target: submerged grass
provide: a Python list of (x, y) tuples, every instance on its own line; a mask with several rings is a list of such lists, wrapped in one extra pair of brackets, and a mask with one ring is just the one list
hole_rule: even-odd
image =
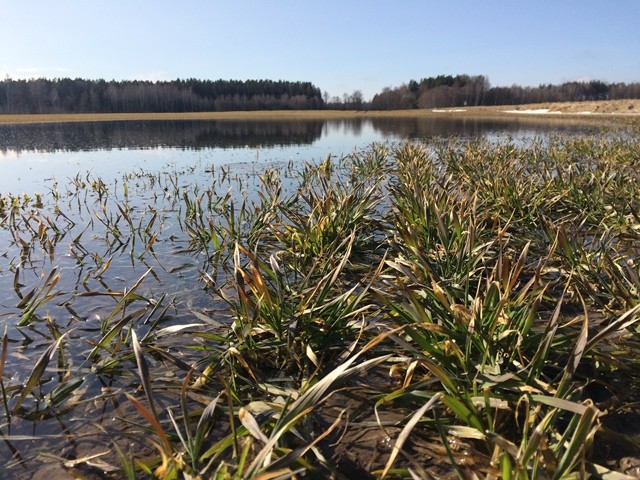
[(435, 140), (398, 146), (378, 145), (344, 158), (328, 158), (319, 164), (266, 169), (258, 178), (211, 167), (194, 183), (189, 169), (158, 175), (134, 172), (111, 185), (87, 175), (35, 198), (5, 195), (0, 198), (2, 309), (0, 319), (6, 328), (0, 353), (1, 455), (10, 474), (29, 476), (47, 461), (82, 476), (182, 478), (583, 478), (590, 475), (624, 479), (624, 458), (640, 458), (639, 432), (629, 428), (638, 420), (640, 288), (640, 164), (640, 144), (631, 133), (594, 138), (552, 139), (541, 142)]

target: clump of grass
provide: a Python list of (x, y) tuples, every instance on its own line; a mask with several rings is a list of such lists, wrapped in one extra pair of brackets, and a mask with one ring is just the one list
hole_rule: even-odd
[(278, 228), (272, 232), (281, 247), (282, 251), (294, 253), (293, 261), (303, 268), (305, 263), (312, 265), (319, 260), (340, 259), (345, 245), (344, 240), (353, 234), (353, 241), (349, 248), (357, 252), (362, 252), (375, 249), (376, 233), (379, 229), (379, 218), (377, 208), (383, 197), (382, 186), (384, 179), (384, 174), (379, 164), (384, 153), (376, 149), (365, 155), (356, 157), (359, 161), (350, 167), (350, 172), (341, 172), (340, 166), (330, 157), (317, 166), (307, 165), (301, 173), (300, 186), (294, 200), (279, 205), (280, 217)]
[[(552, 185), (542, 185), (544, 196), (532, 195), (532, 186), (523, 187), (536, 165), (540, 150), (522, 151), (510, 146), (505, 153), (498, 147), (491, 157), (491, 168), (499, 175), (478, 174), (478, 155), (486, 146), (479, 152), (471, 148), (445, 150), (456, 172), (477, 172), (456, 177), (440, 174), (451, 165), (428, 159), (429, 153), (413, 145), (397, 152), (400, 180), (392, 190), (396, 218), (393, 245), (396, 257), (388, 262), (397, 294), (390, 298), (387, 288), (379, 290), (379, 299), (387, 304), (393, 321), (403, 326), (402, 334), (393, 338), (408, 356), (401, 390), (388, 395), (389, 400), (437, 398), (440, 402), (435, 419), (426, 422), (446, 437), (458, 437), (474, 443), (477, 452), (485, 451), (486, 467), (507, 478), (554, 478), (588, 470), (590, 450), (603, 413), (579, 393), (589, 381), (578, 374), (579, 368), (610, 368), (617, 360), (600, 350), (614, 330), (617, 335), (638, 321), (638, 309), (626, 290), (615, 286), (623, 282), (598, 265), (612, 264), (611, 255), (625, 255), (603, 239), (611, 234), (604, 221), (590, 226), (591, 239), (599, 230), (602, 239), (586, 244), (586, 236), (570, 243), (563, 229), (573, 225), (577, 218), (592, 222), (592, 210), (583, 209), (568, 216), (563, 210), (552, 210), (565, 192), (554, 192)], [(616, 312), (619, 318), (611, 321), (612, 328), (596, 334), (588, 319), (595, 312)], [(539, 234), (527, 235), (534, 229), (554, 229), (545, 244)], [(556, 270), (560, 275), (552, 279), (545, 275), (560, 262), (565, 262)], [(551, 297), (557, 302), (553, 311), (545, 310)], [(567, 313), (578, 307), (583, 314), (573, 318)], [(546, 177), (541, 174), (530, 179), (533, 185)], [(405, 430), (397, 443), (402, 446), (408, 434)], [(461, 458), (448, 451), (454, 464)], [(406, 424), (414, 430), (416, 421)], [(529, 164), (527, 155), (535, 153)], [(391, 461), (382, 474), (389, 472)]]

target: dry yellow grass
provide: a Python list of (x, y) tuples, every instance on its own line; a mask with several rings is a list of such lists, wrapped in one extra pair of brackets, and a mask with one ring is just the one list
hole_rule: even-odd
[(476, 107), (469, 108), (467, 111), (491, 112), (518, 111), (526, 111), (548, 109), (550, 114), (557, 114), (557, 112), (565, 114), (584, 114), (589, 113), (611, 115), (634, 114), (640, 114), (640, 99), (629, 99), (627, 100), (608, 100), (577, 102), (552, 102), (533, 104), (506, 106)]
[(353, 116), (355, 112), (326, 111), (312, 110), (301, 110), (299, 111), (246, 111), (224, 112), (196, 112), (174, 113), (98, 113), (76, 114), (33, 114), (11, 115), (0, 115), (0, 123), (33, 123), (56, 122), (87, 122), (96, 121), (161, 120), (257, 120), (300, 119), (320, 119), (342, 117), (348, 118)]
[[(383, 117), (418, 117), (448, 115), (491, 117), (499, 116), (504, 117), (517, 116), (522, 117), (525, 113), (513, 113), (513, 111), (520, 111), (548, 109), (549, 113), (535, 116), (554, 117), (560, 116), (556, 112), (562, 112), (561, 117), (575, 117), (592, 118), (640, 115), (640, 100), (615, 100), (611, 101), (577, 102), (548, 103), (510, 106), (474, 107), (434, 111), (430, 109), (412, 110), (368, 111), (312, 110), (262, 111), (210, 112), (166, 113), (112, 113), (90, 114), (36, 114), (0, 115), (0, 124), (21, 123), (72, 122), (146, 120), (279, 120), (316, 119), (320, 120)], [(584, 115), (587, 112), (599, 115)]]

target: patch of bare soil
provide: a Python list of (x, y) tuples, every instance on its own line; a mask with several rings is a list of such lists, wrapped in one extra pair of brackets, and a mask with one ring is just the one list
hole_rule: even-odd
[[(400, 379), (391, 379), (382, 371), (368, 371), (366, 378), (356, 378), (351, 385), (332, 394), (314, 416), (314, 422), (318, 435), (326, 431), (342, 415), (342, 422), (321, 444), (322, 451), (327, 454), (336, 470), (330, 477), (335, 480), (379, 478), (387, 463), (397, 439), (406, 422), (415, 412), (391, 401), (375, 404), (382, 391), (391, 391), (401, 388)], [(497, 474), (496, 470), (489, 465), (487, 456), (477, 451), (472, 444), (452, 436), (447, 437), (448, 446), (444, 445), (440, 436), (434, 428), (423, 428), (418, 425), (413, 430), (393, 464), (393, 468), (411, 468), (422, 478), (437, 478), (443, 480), (453, 480), (459, 478), (459, 472), (467, 472), (472, 479), (472, 472), (479, 472)]]
[[(381, 391), (393, 391), (401, 385), (379, 371), (369, 371), (366, 378), (355, 379), (351, 385), (332, 394), (314, 416), (314, 421), (318, 434), (326, 431), (342, 415), (342, 422), (321, 444), (321, 448), (340, 474), (330, 476), (336, 480), (351, 478), (375, 479), (384, 468), (400, 432), (414, 411), (399, 404), (383, 402), (374, 408), (375, 399), (379, 397)], [(629, 478), (640, 478), (640, 408), (635, 401), (638, 397), (639, 380), (632, 375), (595, 376), (582, 393), (586, 399), (590, 399), (603, 414), (601, 421), (602, 426), (595, 439), (592, 452), (594, 462)], [(457, 479), (462, 471), (470, 478), (476, 478), (472, 472), (498, 477), (499, 473), (496, 466), (491, 465), (488, 453), (476, 450), (473, 440), (467, 441), (454, 436), (447, 436), (447, 447), (433, 428), (417, 425), (393, 464), (394, 468), (410, 468), (421, 473), (422, 478)], [(432, 412), (426, 416), (434, 418)]]
[(595, 462), (634, 478), (640, 478), (640, 407), (637, 402), (640, 386), (638, 377), (627, 371), (627, 375), (618, 374), (611, 377), (595, 377), (586, 388), (584, 392), (604, 414), (601, 419), (601, 429), (596, 437), (593, 449)]

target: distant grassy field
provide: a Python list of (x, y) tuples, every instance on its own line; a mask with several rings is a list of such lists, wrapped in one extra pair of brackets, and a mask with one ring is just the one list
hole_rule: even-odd
[(107, 113), (85, 114), (34, 114), (12, 115), (0, 115), (0, 123), (29, 123), (52, 122), (78, 122), (101, 121), (146, 120), (267, 120), (290, 119), (311, 119), (348, 118), (362, 115), (362, 112), (328, 111), (301, 110), (299, 111), (245, 111), (223, 112), (196, 112), (174, 113)]
[[(306, 119), (340, 119), (374, 117), (418, 117), (447, 115), (483, 117), (522, 117), (524, 113), (513, 113), (514, 110), (525, 111), (530, 110), (549, 109), (549, 114), (537, 114), (535, 117), (542, 117), (546, 119), (560, 117), (556, 112), (561, 112), (560, 118), (565, 122), (569, 116), (572, 120), (589, 121), (596, 119), (608, 119), (623, 114), (640, 115), (640, 100), (615, 100), (617, 101), (548, 103), (529, 105), (482, 107), (472, 107), (461, 109), (443, 109), (435, 111), (430, 109), (378, 111), (305, 110), (271, 111), (200, 112), (172, 113), (111, 113), (89, 114), (28, 114), (0, 115), (0, 124), (15, 123), (72, 122), (138, 120), (283, 120)], [(585, 115), (585, 111), (599, 114), (597, 115)], [(527, 114), (527, 119), (534, 116)]]

